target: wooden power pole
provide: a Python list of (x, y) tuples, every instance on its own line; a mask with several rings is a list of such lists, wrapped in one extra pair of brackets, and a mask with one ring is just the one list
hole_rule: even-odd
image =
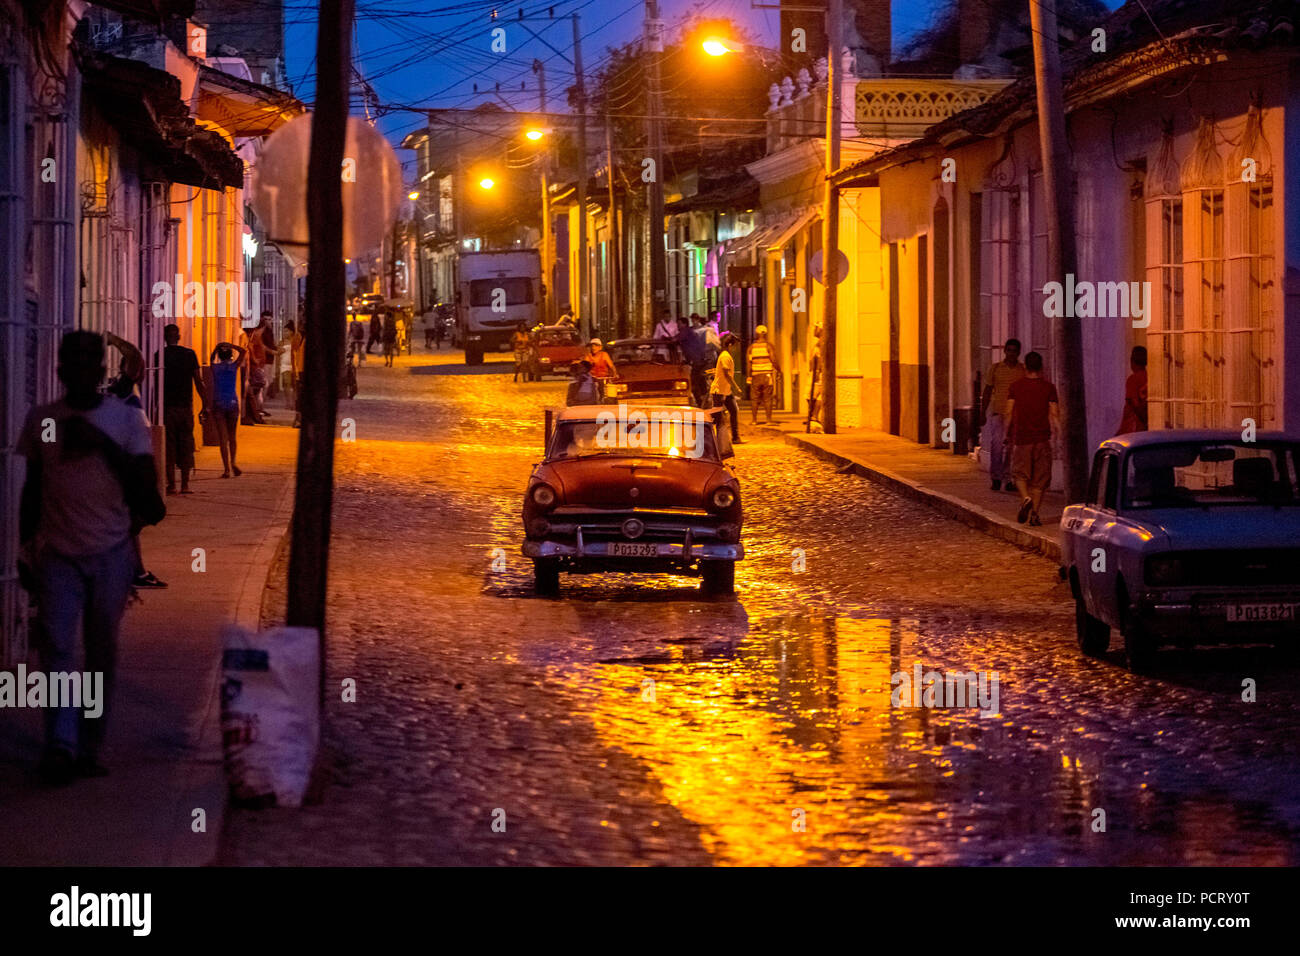
[(825, 433), (832, 434), (837, 430), (837, 380), (838, 274), (839, 217), (839, 191), (832, 178), (839, 167), (842, 117), (841, 113), (843, 0), (828, 0), (827, 25), (828, 44), (826, 161), (822, 261), (822, 274), (824, 298), (821, 362), (823, 382), (822, 389), (822, 422)]
[(577, 105), (577, 145), (578, 153), (576, 190), (578, 207), (578, 263), (575, 271), (577, 298), (576, 304), (580, 311), (579, 322), (584, 341), (592, 336), (593, 330), (588, 285), (587, 174), (586, 102), (585, 83), (582, 64), (580, 22), (578, 13), (572, 13), (574, 47), (573, 56)]
[(287, 625), (317, 628), (321, 639), (321, 686), (324, 691), (326, 606), (332, 505), (335, 423), (341, 369), (346, 293), (343, 236), (342, 168), (347, 130), (353, 0), (319, 0), (316, 101), (312, 124), (307, 196), (307, 217), (310, 237), (306, 303), (306, 334), (300, 430), (288, 580)]
[[(1055, 0), (1030, 0), (1040, 145), (1042, 155), (1048, 247), (1047, 281), (1058, 281), (1066, 288), (1066, 275), (1075, 273), (1077, 261), (1075, 228), (1059, 56)], [(1067, 502), (1079, 502), (1085, 499), (1089, 462), (1082, 339), (1079, 318), (1070, 314), (1055, 318), (1052, 342), (1057, 355), (1056, 374), (1061, 385)]]

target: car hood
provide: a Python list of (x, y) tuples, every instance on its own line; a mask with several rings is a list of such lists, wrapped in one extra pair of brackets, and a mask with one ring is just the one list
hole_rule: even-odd
[(554, 485), (559, 493), (561, 506), (680, 508), (703, 508), (706, 492), (730, 478), (725, 467), (713, 461), (651, 456), (609, 455), (605, 454), (546, 463), (538, 477)]
[(1171, 550), (1293, 548), (1300, 545), (1300, 507), (1221, 506), (1216, 508), (1191, 507), (1131, 512), (1129, 518), (1164, 535)]

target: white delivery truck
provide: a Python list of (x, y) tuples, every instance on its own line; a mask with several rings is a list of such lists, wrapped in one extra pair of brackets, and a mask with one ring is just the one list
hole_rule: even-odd
[(541, 278), (540, 257), (537, 250), (516, 249), (508, 250), (460, 253), (457, 261), (458, 273), (457, 344), (464, 349), (466, 365), (482, 364), (485, 351), (495, 351), (509, 346), (511, 334), (521, 322), (529, 330), (541, 321)]

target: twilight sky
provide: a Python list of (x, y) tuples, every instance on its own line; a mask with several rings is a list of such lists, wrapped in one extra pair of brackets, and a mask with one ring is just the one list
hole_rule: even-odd
[[(381, 103), (379, 126), (394, 142), (423, 123), (416, 113), (394, 107), (473, 107), (488, 99), (523, 110), (536, 109), (539, 97), (531, 64), (535, 58), (545, 61), (550, 109), (562, 110), (561, 93), (572, 81), (572, 69), (565, 57), (572, 55), (572, 28), (569, 15), (576, 11), (580, 17), (585, 73), (595, 73), (609, 49), (641, 35), (644, 0), (527, 0), (523, 4), (528, 25), (540, 38), (532, 37), (514, 20), (522, 4), (482, 0), (358, 0), (353, 57)], [(765, 45), (776, 46), (779, 17), (775, 10), (753, 10), (750, 0), (661, 0), (661, 15), (667, 22), (670, 36), (692, 8), (709, 17), (726, 18), (741, 23)], [(316, 3), (291, 0), (285, 7), (288, 74), (297, 95), (309, 104), (313, 97), (316, 35)], [(893, 5), (895, 46), (901, 45), (926, 24), (942, 0), (898, 0)], [(506, 53), (495, 53), (490, 50), (494, 25), (506, 27)], [(494, 91), (496, 82), (501, 84), (500, 98)], [(500, 20), (490, 19), (495, 7)]]

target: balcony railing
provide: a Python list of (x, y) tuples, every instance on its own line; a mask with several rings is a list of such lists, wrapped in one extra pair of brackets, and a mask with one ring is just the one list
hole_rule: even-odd
[[(903, 77), (856, 77), (852, 57), (846, 49), (843, 59), (842, 134), (845, 139), (857, 137), (880, 141), (904, 141), (920, 137), (927, 128), (965, 110), (982, 104), (1011, 82), (1007, 79), (959, 79)], [(814, 64), (815, 79), (806, 69), (770, 86), (767, 116), (767, 151), (769, 155), (807, 140), (825, 137), (827, 64), (824, 57)]]
[(855, 90), (856, 124), (859, 136), (894, 140), (918, 138), (928, 128), (956, 114), (980, 105), (992, 97), (1011, 81), (1006, 79), (968, 80), (884, 77), (873, 79), (858, 79)]

